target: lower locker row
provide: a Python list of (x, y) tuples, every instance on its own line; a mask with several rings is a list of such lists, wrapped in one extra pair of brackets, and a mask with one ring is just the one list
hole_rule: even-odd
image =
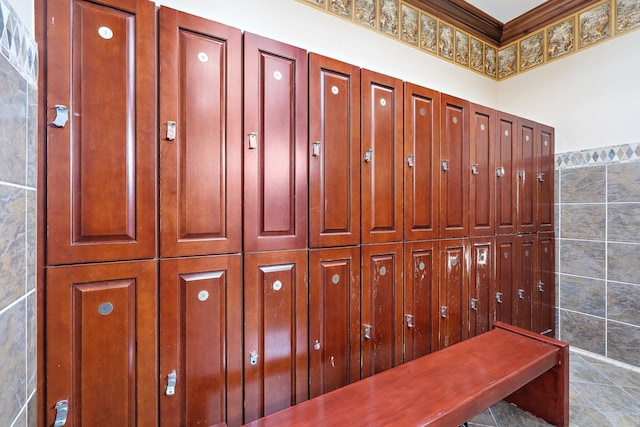
[(368, 245), (330, 249), (286, 251), (160, 260), (156, 260), (48, 268), (46, 320), (50, 333), (46, 345), (47, 356), (49, 425), (55, 420), (54, 406), (62, 398), (68, 399), (70, 425), (100, 425), (106, 416), (115, 425), (210, 425), (224, 420), (231, 426), (250, 421), (489, 330), (491, 322), (499, 320), (544, 333), (554, 334), (553, 235), (530, 235)]

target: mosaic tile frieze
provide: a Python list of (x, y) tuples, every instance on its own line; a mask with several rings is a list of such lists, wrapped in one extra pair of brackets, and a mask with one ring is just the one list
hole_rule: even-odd
[(628, 144), (591, 149), (574, 152), (559, 153), (555, 155), (555, 168), (560, 169), (598, 165), (623, 163), (640, 161), (640, 143)]
[(582, 48), (591, 45), (607, 38), (610, 36), (610, 4), (607, 2), (579, 14), (579, 47)]
[[(352, 0), (329, 0), (328, 7), (331, 12), (346, 18), (352, 18)], [(323, 2), (325, 0), (319, 0)]]
[(399, 13), (398, 0), (380, 0), (380, 7), (379, 30), (384, 33), (391, 36), (396, 37), (398, 36), (398, 27), (399, 19), (398, 15)]
[(617, 0), (616, 17), (616, 32), (621, 33), (635, 28), (640, 26), (640, 1), (636, 0)]
[(372, 28), (377, 28), (377, 19), (376, 0), (355, 0), (355, 21), (361, 24), (368, 26)]
[(487, 45), (485, 47), (485, 52), (484, 59), (485, 57), (484, 69), (484, 73), (488, 76), (495, 78), (497, 77), (497, 49)]
[(420, 13), (420, 47), (425, 50), (436, 55), (437, 51), (437, 20), (431, 16)]
[(543, 63), (544, 51), (544, 44), (543, 33), (539, 32), (531, 36), (520, 41), (520, 70), (525, 70), (541, 64)]
[(4, 0), (0, 0), (0, 52), (20, 74), (31, 85), (35, 87), (37, 83), (37, 47), (35, 41), (31, 36), (26, 28), (18, 18), (16, 13)]
[(403, 4), (401, 16), (402, 29), (401, 39), (406, 42), (417, 47), (419, 35), (419, 27), (418, 20), (419, 14), (416, 9)]
[(546, 33), (547, 39), (547, 59), (549, 60), (557, 58), (574, 51), (575, 47), (575, 19), (573, 18), (552, 26), (548, 28)]
[(438, 54), (442, 57), (453, 61), (454, 55), (454, 28), (439, 21), (438, 30)]
[(455, 33), (455, 61), (459, 64), (465, 66), (469, 66), (469, 36), (463, 32), (457, 31)]
[(470, 68), (480, 73), (483, 73), (483, 65), (484, 45), (482, 42), (474, 38), (471, 38), (470, 47)]
[(498, 55), (498, 78), (501, 79), (511, 76), (517, 73), (517, 45), (514, 44), (506, 48), (499, 50)]

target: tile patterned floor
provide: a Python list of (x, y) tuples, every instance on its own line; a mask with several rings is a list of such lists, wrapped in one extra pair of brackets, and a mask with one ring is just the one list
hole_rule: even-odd
[[(570, 355), (570, 426), (581, 427), (589, 427), (593, 426), (604, 427), (640, 427), (640, 372), (627, 369), (572, 351)], [(467, 423), (469, 427), (535, 427), (550, 426), (547, 423), (518, 408), (511, 404), (501, 401)]]

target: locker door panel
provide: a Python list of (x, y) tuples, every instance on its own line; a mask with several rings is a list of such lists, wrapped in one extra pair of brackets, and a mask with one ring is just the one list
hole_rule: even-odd
[(439, 174), (436, 163), (439, 154), (440, 96), (438, 92), (405, 82), (405, 120), (404, 124), (405, 134), (404, 143), (405, 193), (404, 236), (405, 240), (416, 240), (436, 238), (438, 233), (436, 202), (439, 198)]
[(145, 426), (157, 425), (157, 374), (156, 263), (152, 261), (133, 262), (66, 267), (52, 267), (47, 270), (47, 285), (46, 312), (47, 338), (45, 353), (47, 379), (46, 402), (47, 425), (53, 425), (55, 418), (55, 404), (61, 400), (69, 400), (69, 411), (66, 426), (104, 425), (108, 419), (108, 425)]
[(397, 244), (363, 245), (361, 249), (362, 253), (362, 310), (361, 314), (362, 328), (362, 378), (367, 377), (383, 371), (402, 363), (402, 327), (403, 323), (402, 302), (402, 243)]
[(54, 122), (57, 104), (67, 107), (68, 122), (61, 121), (47, 126), (47, 263), (51, 265), (86, 262), (148, 258), (155, 256), (156, 205), (155, 82), (155, 5), (148, 2), (125, 1), (111, 2), (115, 6), (75, 0), (53, 0), (46, 5), (51, 14), (47, 31), (47, 43), (57, 54), (47, 56), (47, 110), (51, 112), (47, 122)]
[(402, 222), (403, 196), (402, 164), (403, 150), (402, 116), (403, 110), (402, 81), (366, 70), (362, 70), (362, 154), (363, 158), (361, 171), (362, 177), (362, 243), (396, 242), (402, 240), (403, 232)]
[(532, 296), (534, 289), (536, 265), (537, 260), (536, 247), (536, 235), (517, 236), (518, 264), (518, 278), (514, 281), (513, 298), (513, 325), (529, 330), (533, 330), (532, 319)]
[(439, 236), (442, 238), (461, 237), (468, 235), (469, 225), (468, 205), (469, 195), (469, 136), (470, 132), (469, 113), (469, 102), (446, 94), (441, 94), (441, 112), (440, 162), (439, 166), (441, 170), (439, 222), (440, 228)]
[(309, 355), (310, 359), (310, 397), (314, 397), (336, 389), (360, 379), (360, 251), (358, 247), (309, 251), (310, 273), (309, 329), (310, 343)]
[(496, 140), (497, 144), (495, 155), (496, 177), (496, 186), (495, 195), (496, 199), (495, 224), (496, 234), (515, 234), (516, 230), (517, 202), (517, 190), (516, 183), (518, 126), (516, 117), (499, 111), (498, 116), (498, 135)]
[[(198, 255), (238, 252), (241, 248), (241, 148), (239, 144), (241, 137), (241, 89), (242, 79), (241, 34), (240, 30), (163, 7), (160, 11), (160, 165), (161, 253), (163, 257)], [(169, 128), (171, 122), (175, 123), (174, 136)]]
[(491, 109), (471, 103), (471, 126), (470, 159), (471, 166), (470, 185), (470, 236), (489, 236), (494, 234), (495, 224), (495, 187), (496, 181), (494, 156), (496, 128), (495, 130), (496, 111)]
[(356, 245), (360, 243), (360, 68), (312, 53), (310, 53), (310, 145), (309, 153), (310, 207), (309, 211), (310, 247), (322, 247)]
[(440, 240), (439, 245), (440, 266), (439, 281), (439, 348), (443, 348), (461, 341), (468, 337), (468, 276), (469, 272), (467, 252), (468, 240), (456, 239), (458, 240)]
[(246, 254), (244, 274), (244, 393), (245, 411), (244, 422), (249, 422), (308, 399), (308, 339), (307, 252), (303, 250), (293, 251)]
[(518, 263), (516, 245), (516, 235), (496, 236), (495, 257), (495, 279), (491, 287), (490, 304), (491, 309), (492, 321), (501, 321), (510, 324), (513, 322), (513, 299), (512, 295), (514, 284), (518, 279)]
[(537, 125), (533, 122), (523, 119), (519, 119), (518, 156), (518, 197), (517, 220), (517, 233), (535, 232), (536, 221), (537, 187), (537, 170), (536, 163), (537, 135), (536, 131)]
[(490, 330), (492, 325), (492, 319), (490, 307), (491, 289), (494, 277), (494, 240), (490, 237), (485, 238), (477, 238), (471, 239), (471, 260), (470, 281), (469, 290), (470, 294), (469, 309), (469, 338), (481, 334)]
[[(233, 425), (242, 425), (242, 340), (242, 268), (240, 255), (164, 260), (160, 262), (161, 275), (160, 294), (160, 392), (161, 425), (208, 425), (223, 422)], [(176, 372), (175, 394), (167, 393), (168, 374)]]
[(538, 186), (537, 191), (538, 195), (537, 210), (537, 216), (538, 222), (537, 227), (537, 231), (542, 232), (554, 232), (554, 181), (555, 177), (554, 172), (554, 129), (548, 126), (542, 125), (538, 125), (538, 151), (537, 155), (538, 167)]
[(536, 272), (537, 281), (535, 283), (533, 305), (534, 327), (534, 331), (553, 337), (555, 333), (555, 243), (553, 233), (547, 234), (539, 234), (537, 251), (538, 257), (538, 264)]
[(438, 294), (437, 290), (438, 278), (438, 245), (436, 241), (427, 242), (408, 242), (404, 244), (405, 271), (404, 298), (404, 363), (430, 353), (438, 348), (437, 339), (438, 311)]
[(308, 189), (307, 166), (307, 58), (305, 50), (244, 32), (244, 127), (243, 140), (244, 174), (244, 249), (249, 252), (268, 250), (300, 249), (307, 247), (307, 193)]

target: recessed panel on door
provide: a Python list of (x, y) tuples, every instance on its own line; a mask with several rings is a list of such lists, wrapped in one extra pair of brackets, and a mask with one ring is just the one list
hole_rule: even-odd
[(496, 179), (494, 158), (496, 126), (496, 111), (476, 104), (471, 104), (470, 161), (471, 165), (470, 186), (470, 236), (489, 236), (494, 234), (495, 224), (495, 189)]
[(538, 245), (537, 249), (538, 261), (534, 286), (532, 306), (534, 331), (543, 334), (551, 336), (555, 336), (555, 241), (553, 233), (542, 233), (538, 235)]
[(248, 252), (269, 250), (300, 249), (307, 247), (307, 199), (308, 183), (307, 160), (308, 122), (307, 53), (302, 49), (252, 34), (244, 32), (244, 128), (242, 139), (244, 166), (244, 250)]
[(404, 160), (405, 180), (404, 223), (404, 240), (420, 240), (437, 238), (438, 232), (438, 217), (437, 202), (439, 198), (439, 171), (437, 164), (440, 136), (440, 96), (438, 92), (409, 83), (405, 83), (405, 95), (404, 146), (405, 156)]
[(492, 237), (487, 237), (483, 238), (472, 238), (470, 244), (470, 265), (471, 263), (469, 286), (469, 338), (479, 335), (490, 330), (492, 326), (493, 321), (490, 308), (491, 290), (494, 279), (494, 241)]
[(536, 239), (536, 235), (526, 235), (522, 236), (518, 236), (516, 241), (518, 254), (518, 279), (514, 282), (513, 297), (513, 325), (529, 330), (533, 330), (532, 317), (532, 299), (535, 286), (535, 280), (537, 268)]
[(309, 93), (310, 99), (309, 136), (309, 190), (310, 206), (309, 210), (310, 248), (355, 245), (360, 244), (360, 69), (352, 65), (311, 53), (309, 57), (310, 63)]
[(537, 161), (538, 167), (537, 182), (538, 186), (537, 191), (538, 196), (537, 207), (537, 231), (544, 232), (554, 232), (554, 165), (554, 128), (543, 125), (538, 125), (538, 146)]
[(46, 4), (50, 14), (47, 30), (47, 43), (56, 53), (47, 56), (47, 118), (46, 138), (47, 174), (47, 263), (51, 265), (87, 262), (150, 258), (156, 255), (156, 156), (155, 5), (150, 2), (125, 1), (94, 3), (88, 1), (52, 0)]
[(490, 289), (490, 306), (492, 321), (499, 321), (511, 324), (513, 320), (513, 288), (520, 274), (518, 270), (518, 252), (516, 246), (516, 235), (506, 235), (504, 236), (497, 236), (495, 240), (495, 278)]
[(240, 252), (241, 248), (241, 177), (242, 47), (240, 30), (163, 7), (160, 11), (160, 174), (161, 256), (166, 257)]
[(310, 250), (309, 255), (309, 346), (309, 371), (310, 397), (314, 397), (336, 389), (360, 379), (360, 247), (349, 247), (318, 250)]
[(161, 425), (208, 425), (225, 422), (231, 425), (242, 425), (242, 268), (240, 255), (172, 259), (160, 261), (160, 403)]
[(519, 123), (518, 154), (518, 170), (517, 174), (518, 196), (517, 221), (517, 233), (535, 232), (536, 228), (537, 191), (538, 187), (537, 180), (537, 142), (536, 123), (520, 118)]
[(367, 70), (362, 70), (362, 149), (361, 156), (362, 192), (361, 196), (362, 208), (362, 243), (373, 243), (402, 241), (403, 237), (403, 181), (402, 177), (403, 169), (403, 108), (402, 81), (397, 79)]
[(516, 230), (517, 202), (517, 188), (516, 184), (517, 168), (517, 157), (518, 125), (516, 117), (499, 111), (497, 128), (498, 134), (496, 139), (495, 162), (496, 186), (495, 195), (496, 199), (495, 222), (495, 230), (496, 234), (515, 234)]
[(461, 341), (468, 337), (468, 313), (469, 295), (468, 290), (469, 270), (467, 254), (468, 239), (455, 239), (439, 241), (439, 260), (440, 264), (439, 275), (439, 348), (441, 349)]

